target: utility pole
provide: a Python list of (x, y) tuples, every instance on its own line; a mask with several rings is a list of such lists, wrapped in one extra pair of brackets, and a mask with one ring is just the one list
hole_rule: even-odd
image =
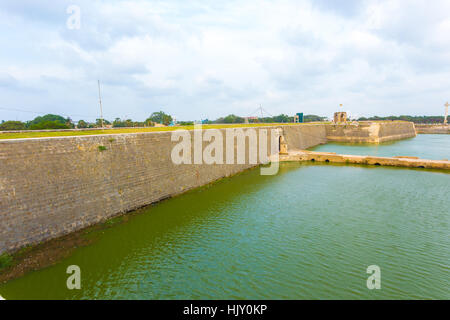
[(447, 103), (444, 105), (446, 107), (445, 112), (444, 121), (444, 125), (447, 125), (448, 121), (447, 123), (448, 111), (448, 107), (450, 106), (449, 102), (445, 102)]
[(100, 112), (101, 126), (103, 129), (103, 121), (102, 106), (101, 97), (100, 86), (100, 82), (98, 79), (98, 86), (99, 98)]

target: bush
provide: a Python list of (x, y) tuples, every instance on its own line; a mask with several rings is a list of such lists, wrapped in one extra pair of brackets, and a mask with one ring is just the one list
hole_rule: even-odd
[(34, 130), (54, 129), (69, 129), (70, 127), (66, 124), (56, 121), (46, 121), (34, 124), (33, 124), (29, 126), (29, 129)]
[(49, 114), (37, 117), (31, 121), (27, 121), (26, 127), (32, 130), (45, 129), (66, 129), (73, 128), (74, 126), (70, 118), (65, 118), (58, 115)]
[(83, 120), (79, 120), (77, 124), (77, 128), (87, 128), (88, 126), (88, 124)]
[(0, 131), (9, 130), (25, 130), (26, 128), (26, 124), (20, 121), (7, 121), (0, 124)]
[(150, 117), (145, 120), (146, 123), (152, 122), (154, 123), (158, 123), (166, 125), (168, 125), (173, 121), (172, 116), (171, 116), (167, 114), (162, 111), (158, 111), (160, 112), (153, 112)]
[(181, 126), (187, 126), (194, 125), (193, 121), (181, 121), (177, 123)]
[(116, 118), (113, 122), (112, 126), (115, 127), (126, 127), (126, 124), (124, 120), (123, 122), (120, 118)]
[(39, 116), (32, 120), (28, 122), (28, 125), (32, 126), (31, 125), (49, 121), (56, 121), (65, 124), (67, 121), (68, 120), (63, 117), (58, 115), (50, 114), (46, 114), (48, 115), (40, 116)]
[(8, 267), (12, 264), (12, 260), (13, 260), (11, 255), (5, 253), (5, 254), (0, 255), (0, 269), (2, 269)]
[(232, 124), (233, 123), (244, 123), (245, 121), (245, 119), (241, 117), (237, 116), (233, 114), (227, 116), (226, 117), (217, 119), (215, 122), (216, 123)]

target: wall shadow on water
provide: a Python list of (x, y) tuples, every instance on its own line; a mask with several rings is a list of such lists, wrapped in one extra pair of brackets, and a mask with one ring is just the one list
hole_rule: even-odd
[[(114, 270), (120, 270), (126, 262), (143, 254), (151, 256), (157, 251), (161, 253), (165, 248), (176, 247), (183, 241), (192, 241), (189, 237), (199, 229), (208, 229), (214, 224), (220, 225), (220, 221), (226, 221), (234, 218), (226, 208), (256, 193), (260, 190), (269, 186), (284, 175), (298, 167), (298, 165), (282, 165), (277, 175), (271, 176), (260, 176), (260, 167), (253, 168), (229, 177), (224, 178), (202, 187), (191, 190), (183, 194), (159, 202), (111, 219), (102, 225), (88, 228), (77, 233), (76, 237), (84, 238), (79, 241), (73, 241), (73, 237), (50, 240), (56, 242), (59, 248), (54, 251), (59, 251), (63, 248), (74, 251), (70, 256), (62, 258), (60, 253), (47, 251), (48, 260), (55, 260), (54, 264), (41, 270), (29, 272), (20, 278), (12, 280), (0, 286), (0, 293), (7, 299), (77, 299), (89, 296), (79, 291), (68, 291), (65, 286), (66, 280), (68, 276), (65, 271), (66, 267), (72, 264), (80, 265), (84, 275), (89, 275), (88, 279), (84, 281), (85, 286), (95, 287), (95, 279), (101, 278)], [(74, 242), (78, 246), (84, 242), (89, 244), (85, 246), (71, 248)], [(171, 242), (165, 242), (169, 237)], [(102, 294), (96, 291), (95, 295)], [(109, 295), (106, 290), (104, 294)]]
[(396, 171), (401, 170), (433, 173), (450, 174), (450, 170), (440, 169), (423, 168), (407, 167), (388, 166), (382, 165), (369, 165), (365, 164), (347, 163), (337, 163), (327, 162), (309, 161), (299, 162), (300, 167), (315, 166), (319, 166), (344, 167), (349, 167), (362, 168), (370, 170), (375, 170), (379, 169), (386, 170), (391, 170)]

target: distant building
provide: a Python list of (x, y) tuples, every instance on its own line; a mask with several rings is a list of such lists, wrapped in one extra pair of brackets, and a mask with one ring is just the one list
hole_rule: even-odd
[(298, 114), (294, 115), (294, 123), (303, 123), (304, 121), (303, 113), (296, 113)]
[(244, 123), (247, 124), (251, 122), (252, 123), (257, 123), (259, 122), (259, 118), (255, 116), (251, 116), (249, 117), (245, 117), (244, 119)]
[(347, 122), (347, 113), (345, 112), (335, 112), (334, 115), (334, 123), (343, 123)]

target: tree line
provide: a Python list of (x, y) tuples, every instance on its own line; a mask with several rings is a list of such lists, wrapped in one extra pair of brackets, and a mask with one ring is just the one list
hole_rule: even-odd
[(444, 116), (416, 116), (402, 115), (400, 116), (394, 116), (380, 117), (376, 116), (367, 118), (366, 117), (362, 117), (357, 120), (360, 121), (372, 121), (391, 120), (396, 121), (394, 120), (399, 120), (413, 122), (419, 124), (434, 124), (443, 123), (444, 121)]
[[(76, 124), (69, 118), (65, 118), (59, 115), (48, 114), (43, 116), (39, 116), (32, 120), (24, 122), (18, 121), (2, 121), (0, 124), (0, 131), (9, 130), (33, 130), (56, 129), (89, 128), (102, 128), (102, 120), (97, 118), (95, 122), (90, 122), (83, 120), (79, 120)], [(167, 126), (175, 123), (172, 116), (162, 111), (154, 112), (144, 121), (134, 121), (130, 119), (124, 119), (116, 118), (113, 122), (103, 118), (103, 126), (112, 127), (144, 127), (155, 126), (155, 124), (161, 124)], [(254, 118), (248, 118), (249, 123), (286, 123), (295, 121), (293, 117), (283, 114), (274, 117)], [(203, 120), (202, 123), (207, 124), (222, 124), (245, 123), (245, 118), (232, 114), (213, 120)], [(303, 117), (305, 122), (318, 121), (322, 121), (326, 118), (314, 115), (307, 115)], [(195, 121), (178, 121), (177, 125), (193, 125)]]
[(142, 127), (155, 126), (156, 123), (166, 125), (173, 123), (173, 117), (161, 111), (152, 113), (145, 121), (135, 121), (128, 119), (123, 120), (118, 118), (111, 122), (106, 119), (98, 119), (94, 122), (90, 122), (83, 120), (79, 120), (76, 124), (69, 117), (67, 118), (59, 115), (49, 114), (37, 117), (32, 120), (24, 122), (20, 121), (1, 121), (0, 126), (0, 131), (13, 130), (34, 130), (57, 129), (89, 128), (101, 128), (103, 121), (103, 126), (114, 127)]
[[(294, 116), (289, 116), (284, 114), (280, 114), (280, 115), (268, 117), (249, 117), (248, 120), (249, 123), (285, 123), (294, 122)], [(237, 116), (233, 114), (231, 114), (225, 117), (222, 117), (212, 121), (206, 120), (202, 123), (215, 124), (222, 124), (241, 123), (245, 123), (246, 118)], [(327, 117), (322, 117), (315, 115), (304, 115), (304, 122), (324, 121)]]
[[(84, 120), (80, 120), (75, 124), (70, 118), (52, 114), (37, 117), (32, 120), (24, 122), (18, 121), (2, 121), (0, 124), (0, 131), (11, 130), (33, 130), (56, 129), (89, 128), (98, 128), (102, 127), (102, 120), (97, 118), (95, 122), (89, 122)], [(123, 119), (117, 118), (113, 121), (103, 120), (103, 125), (110, 127), (146, 127), (155, 126), (155, 124), (161, 124), (166, 126), (174, 124), (174, 120), (172, 116), (162, 111), (154, 112), (144, 121), (134, 121), (130, 119)], [(367, 118), (362, 116), (357, 121), (396, 120), (410, 121), (416, 123), (443, 123), (444, 116), (416, 116), (403, 115), (397, 116), (380, 117), (376, 116)], [(249, 123), (285, 123), (294, 122), (294, 117), (282, 114), (276, 116), (259, 118), (255, 117), (250, 117), (247, 119)], [(246, 122), (246, 118), (232, 114), (213, 120), (206, 119), (201, 122), (204, 124), (237, 124)], [(304, 115), (304, 122), (311, 122), (326, 121), (325, 117), (314, 115)], [(194, 121), (178, 121), (177, 125), (192, 125)]]

